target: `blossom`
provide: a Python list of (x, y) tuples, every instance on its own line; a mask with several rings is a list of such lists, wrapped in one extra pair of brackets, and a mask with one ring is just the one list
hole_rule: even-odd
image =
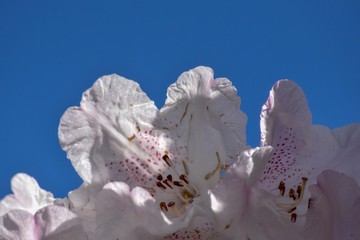
[[(354, 124), (331, 131), (326, 127), (311, 124), (311, 116), (306, 99), (301, 89), (293, 81), (279, 81), (274, 86), (267, 101), (262, 109), (261, 118), (261, 147), (244, 151), (239, 157), (237, 161), (227, 172), (223, 180), (211, 193), (211, 205), (219, 224), (217, 228), (219, 232), (230, 239), (357, 239), (359, 235), (357, 228), (360, 221), (359, 213), (360, 207), (359, 188), (360, 124)], [(272, 151), (265, 150), (271, 146)]]
[[(204, 67), (198, 67), (182, 74), (175, 83), (169, 87), (164, 107), (160, 111), (135, 82), (116, 75), (103, 76), (92, 87), (84, 93), (80, 106), (69, 108), (62, 117), (59, 128), (59, 139), (74, 167), (86, 184), (82, 191), (94, 190), (90, 202), (95, 202), (94, 208), (97, 227), (96, 232), (103, 239), (140, 239), (153, 238), (174, 239), (182, 237), (217, 239), (217, 234), (214, 229), (210, 207), (208, 190), (213, 188), (221, 179), (222, 171), (234, 161), (241, 150), (246, 148), (245, 130), (246, 116), (239, 109), (240, 99), (230, 81), (224, 78), (214, 79), (212, 69)], [(76, 205), (76, 197), (71, 204)], [(85, 201), (81, 206), (88, 205)]]
[(270, 92), (270, 96), (262, 108), (261, 117), (261, 146), (272, 146), (274, 149), (273, 156), (268, 160), (258, 184), (259, 187), (266, 190), (280, 193), (280, 197), (279, 202), (285, 201), (287, 205), (290, 199), (291, 204), (284, 208), (285, 212), (290, 212), (288, 219), (295, 222), (305, 220), (296, 218), (298, 214), (303, 214), (307, 211), (308, 200), (310, 196), (308, 189), (309, 186), (316, 183), (316, 177), (323, 171), (327, 169), (332, 169), (350, 176), (360, 184), (360, 178), (358, 174), (360, 167), (360, 124), (353, 124), (333, 130), (321, 125), (312, 125), (311, 114), (307, 104), (307, 101), (302, 90), (293, 81), (283, 80), (276, 83)]
[(36, 180), (24, 173), (18, 173), (11, 179), (11, 186), (13, 194), (6, 196), (0, 203), (0, 239), (8, 240), (19, 239), (24, 240), (53, 239), (76, 239), (85, 240), (87, 237), (77, 216), (65, 207), (54, 204), (61, 204), (62, 200), (54, 198), (52, 193), (46, 191), (40, 188)]
[(86, 240), (87, 236), (83, 230), (78, 217), (65, 207), (52, 205), (41, 209), (36, 212), (35, 215), (23, 210), (13, 210), (0, 217), (0, 239), (7, 240), (21, 239), (22, 240), (35, 240), (42, 239), (61, 240), (65, 239), (78, 240)]
[(2, 199), (0, 203), (0, 216), (1, 216), (12, 210), (24, 210), (32, 214), (34, 214), (40, 209), (49, 205), (52, 205), (55, 200), (52, 193), (42, 189), (40, 187), (35, 179), (28, 175), (23, 173), (18, 173), (12, 178), (11, 183), (11, 187), (13, 194), (11, 194)]
[(285, 239), (298, 239), (295, 234), (297, 229), (293, 225), (283, 221), (278, 215), (276, 211), (277, 206), (273, 195), (264, 190), (257, 188), (256, 185), (262, 173), (262, 169), (273, 152), (273, 148), (269, 147), (256, 148), (243, 151), (236, 162), (226, 171), (224, 178), (211, 192), (211, 206), (216, 219), (216, 228), (223, 238), (220, 239), (243, 240), (251, 239), (256, 240)]
[(335, 171), (331, 170), (327, 170), (318, 175), (316, 184), (310, 186), (309, 190), (311, 194), (309, 211), (308, 211), (304, 228), (303, 235), (304, 239), (312, 240), (343, 239), (360, 239), (360, 230), (359, 226), (360, 222), (360, 188), (355, 179)]

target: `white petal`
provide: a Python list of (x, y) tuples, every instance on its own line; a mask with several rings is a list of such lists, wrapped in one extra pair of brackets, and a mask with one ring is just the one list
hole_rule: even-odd
[(95, 204), (95, 200), (100, 190), (86, 183), (83, 183), (80, 188), (70, 192), (68, 195), (69, 207), (80, 219), (85, 231), (89, 237), (89, 239), (95, 239), (96, 222), (95, 218), (96, 214)]
[(335, 166), (332, 168), (338, 171), (344, 173), (349, 176), (353, 177), (360, 185), (360, 174), (359, 176), (360, 168), (360, 124), (358, 123), (333, 130), (332, 134), (335, 140), (340, 148), (335, 157)]
[[(96, 231), (97, 239), (141, 239), (138, 235), (138, 229), (147, 232), (142, 228), (146, 227), (153, 228), (159, 224), (161, 228), (161, 224), (166, 225), (160, 213), (159, 208), (155, 203), (155, 201), (146, 190), (135, 188), (132, 192), (127, 184), (119, 182), (114, 182), (106, 185), (100, 193), (96, 206), (97, 212), (96, 218), (98, 227)], [(145, 223), (151, 224), (147, 227)]]
[[(270, 145), (276, 141), (281, 137), (288, 137), (283, 133), (293, 133), (290, 131), (295, 131), (297, 139), (306, 140), (309, 134), (311, 123), (311, 114), (308, 107), (306, 99), (303, 92), (294, 82), (287, 80), (279, 80), (273, 87), (267, 100), (262, 109), (260, 126), (261, 128), (261, 145), (264, 146)], [(296, 129), (287, 129), (292, 127)]]
[(230, 168), (225, 174), (229, 177), (240, 177), (247, 180), (247, 185), (252, 186), (259, 181), (264, 168), (267, 163), (267, 161), (271, 155), (273, 149), (270, 145), (265, 147), (259, 147), (242, 151), (238, 158), (238, 159)]
[(201, 186), (204, 182), (205, 177), (212, 173), (218, 166), (226, 167), (225, 165), (233, 162), (240, 151), (245, 148), (246, 144), (245, 131), (245, 126), (247, 119), (245, 114), (239, 110), (240, 104), (240, 99), (237, 95), (237, 90), (232, 85), (230, 81), (223, 78), (214, 80), (212, 69), (204, 67), (198, 67), (182, 74), (175, 83), (170, 86), (167, 93), (167, 99), (165, 105), (161, 110), (161, 115), (165, 120), (164, 124), (171, 132), (172, 136), (177, 137), (181, 137), (188, 147), (188, 165), (191, 165), (189, 172), (190, 179), (198, 185), (200, 189), (207, 189), (217, 183), (219, 177), (217, 170), (215, 176), (207, 179), (209, 184), (206, 186)]
[(36, 180), (30, 176), (26, 174), (22, 173), (18, 173), (12, 178), (11, 183), (11, 187), (13, 194), (6, 196), (0, 203), (0, 216), (14, 209), (25, 210), (33, 214), (38, 210), (44, 207), (53, 203), (54, 199), (52, 193), (46, 191), (40, 188)]
[[(140, 88), (138, 84), (132, 81), (116, 75), (109, 75), (98, 79), (92, 87), (84, 93), (80, 107), (73, 107), (68, 109), (62, 117), (59, 127), (59, 137), (61, 145), (66, 152), (76, 170), (83, 179), (87, 182), (102, 185), (111, 180), (122, 180), (131, 182), (131, 177), (132, 173), (125, 170), (128, 167), (119, 165), (119, 169), (112, 169), (112, 164), (117, 164), (121, 161), (133, 161), (135, 156), (142, 152), (141, 147), (134, 143), (135, 134), (141, 129), (144, 130), (151, 128), (151, 123), (155, 117), (158, 110), (154, 104)], [(123, 172), (119, 174), (118, 170)]]
[(178, 218), (169, 220), (161, 211), (159, 205), (147, 190), (137, 187), (131, 190), (127, 184), (119, 182), (114, 182), (106, 185), (99, 195), (96, 205), (96, 220), (98, 227), (96, 231), (97, 239), (145, 239), (145, 236), (152, 238), (167, 236), (181, 229), (186, 228), (197, 212), (202, 211), (203, 202), (196, 203), (200, 200), (195, 198), (194, 202), (184, 215)]
[[(268, 190), (276, 189), (281, 181), (285, 182), (286, 189), (295, 188), (302, 183), (302, 178), (308, 178), (307, 187), (311, 184), (315, 183), (316, 176), (322, 171), (326, 169), (335, 169), (350, 175), (360, 182), (360, 178), (357, 173), (360, 171), (360, 164), (358, 158), (360, 151), (360, 124), (354, 124), (331, 132), (327, 127), (318, 125), (311, 126), (311, 114), (308, 108), (306, 99), (301, 89), (294, 83), (290, 81), (284, 80), (276, 83), (270, 93), (270, 95), (262, 110), (261, 117), (261, 128), (262, 146), (270, 145), (274, 147), (274, 151), (273, 155), (269, 160), (264, 170), (262, 178), (260, 180), (260, 186)], [(305, 193), (309, 194), (306, 188)]]
[(76, 215), (74, 214), (66, 208), (57, 206), (48, 206), (38, 211), (34, 217), (31, 213), (21, 210), (13, 210), (0, 217), (0, 239), (9, 240), (13, 240), (17, 239), (22, 240), (37, 240), (41, 239), (52, 240), (62, 240), (66, 239), (71, 240), (86, 240), (88, 239)]
[(306, 224), (304, 230), (304, 239), (313, 240), (336, 240), (341, 239), (352, 240), (360, 239), (360, 189), (355, 180), (343, 174), (328, 169), (318, 176), (317, 180), (317, 184), (310, 187), (310, 191), (312, 195), (312, 199), (310, 202), (310, 207), (307, 215)]
[(20, 210), (13, 210), (0, 217), (0, 240), (13, 240), (17, 239), (26, 240), (33, 240), (37, 239), (35, 235), (36, 234), (33, 230), (33, 221), (32, 214), (26, 211)]
[(87, 236), (84, 231), (79, 218), (73, 213), (64, 207), (56, 206), (49, 206), (38, 211), (34, 217), (35, 227), (41, 234), (41, 239), (52, 240), (61, 240), (65, 239), (82, 240), (88, 240)]
[(273, 155), (269, 160), (264, 171), (263, 177), (259, 183), (267, 189), (273, 189), (278, 187), (280, 181), (286, 182), (289, 188), (301, 183), (302, 177), (308, 177), (308, 171), (303, 169), (307, 167), (308, 162), (307, 149), (311, 135), (311, 114), (308, 108), (307, 102), (303, 92), (295, 83), (291, 81), (283, 80), (276, 83), (270, 92), (270, 96), (262, 109), (261, 116), (261, 146), (272, 146), (274, 149)]
[(211, 193), (211, 205), (216, 217), (217, 227), (218, 231), (227, 239), (242, 240), (253, 239), (257, 240), (278, 239), (298, 239), (297, 233), (297, 228), (289, 222), (283, 222), (274, 210), (277, 208), (272, 195), (251, 186), (258, 180), (260, 174), (258, 168), (260, 168), (260, 172), (272, 149), (268, 147), (248, 150), (241, 154), (239, 158), (226, 173), (221, 183), (217, 185)]
[(188, 239), (196, 239), (217, 240), (224, 240), (219, 235), (215, 228), (213, 222), (209, 219), (203, 216), (198, 216), (196, 217), (195, 217), (190, 221), (189, 226), (183, 229), (177, 231), (167, 236), (160, 238), (166, 240)]

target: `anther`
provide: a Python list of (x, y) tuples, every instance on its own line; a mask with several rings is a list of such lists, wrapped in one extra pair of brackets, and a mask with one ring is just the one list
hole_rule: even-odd
[(286, 212), (290, 213), (294, 212), (296, 209), (296, 207), (292, 207), (294, 208), (291, 208)]
[(193, 197), (194, 197), (191, 193), (186, 190), (184, 190), (182, 194), (183, 198), (190, 202), (192, 202)]
[(313, 200), (314, 199), (310, 198), (308, 200), (308, 210), (310, 208), (313, 202)]
[(302, 191), (302, 186), (298, 186), (297, 188), (297, 192), (296, 190), (298, 197), (299, 198), (300, 198)]
[(175, 202), (173, 201), (172, 201), (168, 203), (168, 207), (170, 207), (170, 208), (174, 206), (175, 206)]
[(170, 183), (169, 183), (167, 179), (164, 179), (162, 182), (168, 186), (169, 188), (173, 189), (173, 188)]
[(161, 182), (157, 182), (156, 186), (157, 184), (157, 188), (158, 187), (165, 190), (166, 188)]
[(174, 201), (172, 201), (168, 203), (168, 207), (172, 209), (174, 214), (176, 215), (174, 216), (180, 217), (182, 215), (178, 208), (176, 206)]
[(185, 182), (187, 184), (189, 184), (189, 180), (188, 182), (186, 175), (182, 174), (179, 178)]
[(163, 179), (162, 175), (160, 174), (158, 174), (156, 178), (158, 179), (156, 180), (162, 181)]
[(185, 186), (178, 181), (174, 181), (173, 183), (174, 185), (180, 187), (182, 187)]
[(165, 156), (164, 154), (162, 158), (170, 168), (171, 166), (172, 168), (172, 163), (170, 159), (166, 153)]
[(295, 223), (297, 218), (297, 214), (296, 213), (292, 213), (291, 216), (291, 222)]
[(171, 183), (173, 179), (172, 176), (172, 175), (167, 175), (167, 178)]
[(293, 199), (294, 201), (298, 198), (295, 196), (295, 191), (292, 187), (289, 192), (289, 197)]
[(281, 196), (284, 196), (285, 192), (286, 189), (285, 184), (282, 180), (279, 184), (278, 189), (280, 190)]
[(168, 210), (168, 209), (165, 202), (160, 202), (160, 208), (163, 212), (167, 212)]

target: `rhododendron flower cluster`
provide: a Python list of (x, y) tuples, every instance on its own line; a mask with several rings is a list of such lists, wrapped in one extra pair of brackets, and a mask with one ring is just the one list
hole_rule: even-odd
[(155, 239), (232, 239), (236, 240), (309, 239), (360, 239), (360, 124), (354, 124), (333, 130), (319, 125), (312, 125), (311, 115), (304, 93), (293, 81), (279, 80), (273, 87), (260, 115), (261, 141), (258, 147), (252, 148), (246, 144), (245, 130), (247, 117), (240, 109), (240, 100), (236, 89), (227, 78), (214, 78), (213, 71), (206, 67), (198, 67), (180, 75), (177, 81), (168, 87), (165, 105), (159, 110), (135, 82), (114, 74), (102, 77), (84, 93), (79, 107), (69, 107), (61, 118), (58, 131), (60, 144), (84, 183), (77, 189), (71, 190), (66, 198), (56, 198), (49, 192), (40, 188), (35, 179), (23, 173), (15, 175), (11, 183), (13, 194), (6, 196), (0, 203), (0, 239), (22, 239), (27, 240), (50, 239), (130, 240)]

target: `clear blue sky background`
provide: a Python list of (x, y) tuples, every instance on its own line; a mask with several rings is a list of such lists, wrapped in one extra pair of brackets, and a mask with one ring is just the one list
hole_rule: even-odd
[(248, 114), (247, 134), (249, 144), (256, 146), (259, 141), (259, 113), (271, 87), (276, 80), (286, 77), (295, 80), (304, 90), (313, 114), (313, 122), (334, 128), (360, 121), (359, 99), (360, 101), (360, 2), (356, 0), (331, 1), (190, 1), (38, 1), (1, 0), (0, 5), (0, 112), (0, 198), (10, 192), (10, 179), (16, 172), (25, 172), (35, 177), (43, 188), (52, 192), (59, 197), (64, 197), (68, 191), (76, 188), (82, 183), (58, 143), (57, 131), (59, 120), (67, 107), (78, 105), (83, 91), (90, 87), (97, 78), (105, 74), (116, 73), (139, 82), (142, 88), (159, 107), (163, 105), (167, 87), (176, 80), (180, 73), (199, 65), (207, 65), (214, 69), (216, 77), (226, 77), (233, 81), (242, 99), (242, 110)]

